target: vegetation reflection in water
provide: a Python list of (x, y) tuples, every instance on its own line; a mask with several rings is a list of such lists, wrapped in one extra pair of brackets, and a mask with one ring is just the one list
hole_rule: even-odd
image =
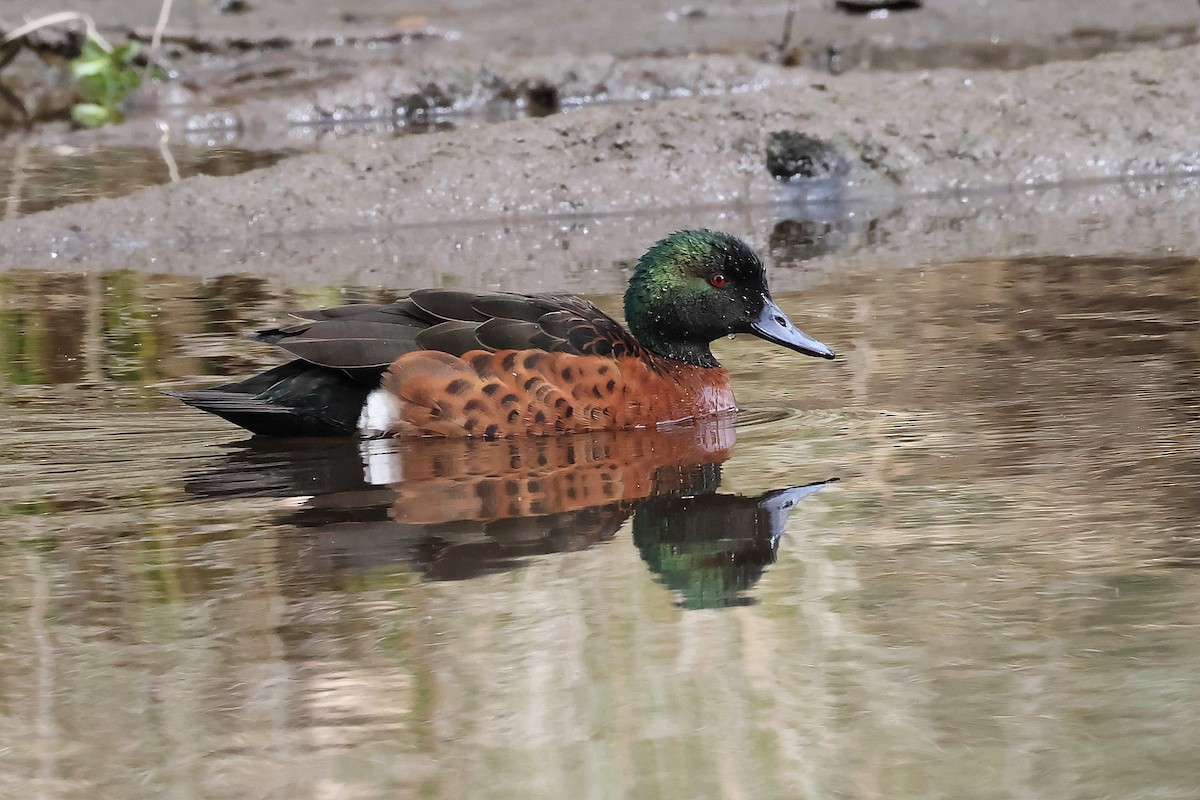
[[(801, 298), (779, 298), (789, 314), (819, 316), (821, 333), (846, 354), (819, 372), (750, 341), (720, 342), (741, 401), (791, 409), (786, 418), (740, 428), (728, 461), (717, 445), (679, 471), (657, 472), (663, 495), (627, 502), (616, 534), (541, 535), (484, 513), (442, 529), (453, 503), (417, 490), (460, 475), (393, 442), (339, 453), (329, 441), (284, 455), (158, 396), (158, 391), (252, 370), (267, 354), (235, 336), (291, 308), (387, 298), (361, 289), (282, 293), (241, 276), (203, 283), (128, 273), (86, 276), (15, 273), (1, 276), (0, 577), (0, 795), (79, 797), (703, 797), (1194, 797), (1200, 760), (1200, 538), (1196, 531), (1200, 477), (1195, 425), (1200, 419), (1200, 267), (1193, 258), (990, 261), (833, 276)], [(778, 488), (837, 476), (843, 479), (792, 507), (773, 564), (749, 590), (720, 595), (735, 606), (692, 610), (664, 519), (687, 504), (752, 501)], [(486, 453), (471, 452), (466, 470), (489, 471)], [(659, 539), (641, 552), (643, 518)], [(600, 504), (590, 531), (613, 527)], [(633, 459), (640, 476), (654, 474), (653, 458)], [(710, 549), (734, 553), (749, 536)]]

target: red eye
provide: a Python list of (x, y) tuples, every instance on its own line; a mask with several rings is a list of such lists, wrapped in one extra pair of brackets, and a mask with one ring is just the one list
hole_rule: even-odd
[(725, 275), (717, 272), (710, 277), (710, 282), (712, 286), (719, 288), (725, 286), (727, 283), (727, 279)]

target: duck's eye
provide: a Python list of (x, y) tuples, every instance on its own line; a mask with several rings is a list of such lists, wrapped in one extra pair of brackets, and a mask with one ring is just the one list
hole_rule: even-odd
[(709, 280), (711, 285), (718, 288), (724, 287), (728, 281), (727, 277), (721, 273), (714, 273)]

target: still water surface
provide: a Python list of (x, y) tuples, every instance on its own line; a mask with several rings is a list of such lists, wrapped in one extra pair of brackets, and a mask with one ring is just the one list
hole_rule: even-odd
[(0, 217), (8, 219), (72, 203), (104, 197), (121, 197), (142, 188), (196, 175), (229, 176), (274, 164), (286, 155), (286, 151), (254, 151), (228, 147), (164, 146), (159, 149), (140, 147), (113, 147), (90, 149), (63, 146), (56, 148), (19, 146), (15, 147), (0, 146)]
[(12, 273), (0, 276), (0, 475), (0, 795), (15, 797), (861, 798), (1193, 798), (1200, 794), (1200, 439), (1200, 264), (1194, 258), (989, 261), (827, 276), (809, 293), (779, 299), (799, 325), (839, 350), (835, 363), (803, 358), (744, 337), (717, 345), (748, 415), (697, 429), (543, 442), (262, 444), (157, 392), (251, 370), (272, 354), (234, 335), (290, 308), (387, 297), (355, 288), (276, 294), (249, 277), (200, 282), (125, 272), (87, 275)]

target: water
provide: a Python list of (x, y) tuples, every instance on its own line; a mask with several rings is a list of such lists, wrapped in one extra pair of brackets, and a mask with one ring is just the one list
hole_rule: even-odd
[[(778, 298), (798, 325), (838, 349), (839, 361), (810, 360), (742, 336), (715, 345), (749, 414), (735, 426), (544, 443), (253, 443), (228, 425), (159, 396), (158, 390), (251, 371), (272, 354), (234, 335), (291, 308), (389, 296), (357, 287), (282, 292), (247, 276), (202, 281), (132, 272), (0, 275), (2, 426), (0, 430), (0, 795), (16, 797), (751, 797), (1194, 798), (1200, 791), (1200, 537), (1199, 533), (1200, 263), (1193, 257), (994, 260), (821, 274), (806, 293)], [(517, 481), (524, 508), (502, 502)]]
[(274, 164), (287, 155), (286, 151), (252, 151), (229, 147), (202, 147), (175, 145), (158, 148), (134, 147), (111, 147), (103, 149), (30, 147), (0, 148), (0, 217), (11, 218), (71, 203), (106, 197), (119, 197), (143, 188), (196, 175), (228, 176)]

